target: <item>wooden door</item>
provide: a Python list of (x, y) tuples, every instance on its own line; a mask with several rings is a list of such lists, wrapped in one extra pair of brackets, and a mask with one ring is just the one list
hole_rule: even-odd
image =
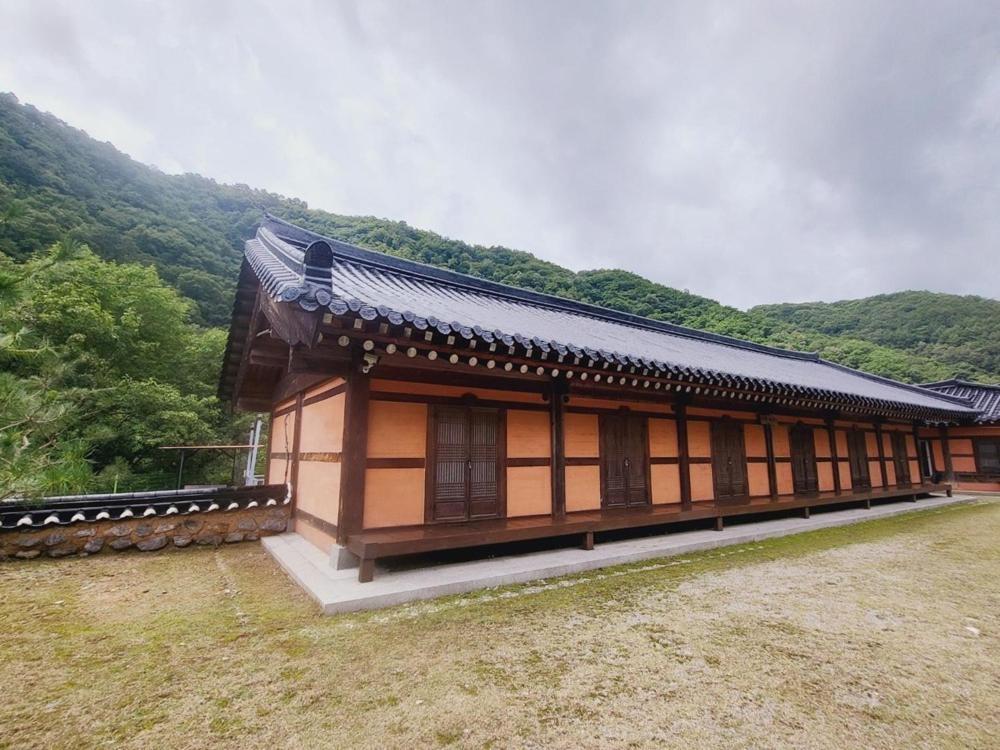
[(740, 423), (725, 419), (713, 423), (711, 432), (713, 476), (715, 484), (715, 495), (718, 502), (731, 503), (747, 502), (748, 489), (743, 428)]
[(907, 443), (905, 434), (900, 432), (891, 432), (892, 437), (891, 440), (893, 451), (893, 457), (896, 481), (897, 485), (902, 486), (910, 486), (911, 481), (907, 448)]
[(857, 429), (847, 432), (852, 488), (856, 490), (871, 489), (865, 433)]
[(501, 416), (499, 410), (464, 407), (441, 406), (433, 408), (430, 446), (431, 458), (429, 469), (429, 521), (459, 521), (484, 518), (494, 518), (501, 515), (501, 484), (499, 456), (503, 438)]
[(790, 431), (791, 462), (793, 478), (793, 489), (796, 494), (803, 494), (814, 493), (818, 491), (818, 476), (815, 449), (814, 435), (812, 427), (802, 424), (797, 424)]
[(609, 414), (600, 416), (600, 463), (602, 507), (629, 507), (649, 504), (650, 498), (648, 472), (648, 438), (645, 418), (624, 414)]

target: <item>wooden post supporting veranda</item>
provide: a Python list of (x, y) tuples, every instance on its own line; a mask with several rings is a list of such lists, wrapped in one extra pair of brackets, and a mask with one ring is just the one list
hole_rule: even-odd
[[(564, 415), (565, 409), (564, 398), (568, 389), (565, 381), (555, 379), (551, 382), (549, 392), (550, 410), (551, 460), (552, 515), (556, 519), (564, 519), (566, 514), (565, 432), (564, 423)], [(584, 549), (592, 549), (594, 536), (590, 533), (590, 546)]]
[(954, 482), (954, 476), (952, 459), (946, 426), (942, 425), (939, 428), (939, 433), (942, 446), (942, 452), (945, 464), (945, 475), (944, 477), (947, 482)]
[[(352, 354), (351, 365), (346, 377), (343, 444), (341, 456), (340, 501), (337, 529), (337, 543), (345, 547), (351, 534), (361, 531), (363, 522), (369, 400), (370, 396), (370, 379), (361, 369), (361, 350), (354, 350)], [(359, 582), (371, 581), (374, 574), (374, 561), (370, 559), (361, 559), (359, 571)]]
[(677, 428), (678, 462), (681, 504), (682, 510), (690, 510), (692, 506), (690, 475), (690, 467), (686, 411), (686, 402), (679, 398), (675, 408), (676, 424)]
[(831, 464), (833, 471), (833, 481), (835, 493), (839, 495), (842, 491), (841, 481), (839, 469), (839, 458), (838, 449), (836, 441), (836, 433), (833, 418), (826, 420), (828, 436), (830, 447)]
[(766, 422), (764, 426), (765, 446), (766, 452), (768, 481), (770, 497), (772, 501), (778, 501), (778, 490), (776, 468), (776, 462), (773, 437), (773, 428), (771, 422)]
[(878, 421), (875, 424), (875, 431), (877, 443), (877, 450), (880, 469), (880, 474), (883, 488), (888, 490), (888, 475), (885, 460), (882, 425)]

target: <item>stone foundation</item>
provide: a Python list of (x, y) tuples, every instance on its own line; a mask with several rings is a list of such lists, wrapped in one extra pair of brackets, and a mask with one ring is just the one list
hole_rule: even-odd
[(288, 506), (225, 511), (215, 511), (165, 517), (131, 518), (117, 521), (83, 522), (62, 526), (53, 526), (0, 533), (0, 560), (30, 559), (42, 556), (55, 557), (92, 554), (107, 550), (118, 551), (130, 549), (153, 551), (171, 546), (180, 548), (192, 545), (216, 545), (256, 540), (262, 536), (285, 532), (289, 516)]

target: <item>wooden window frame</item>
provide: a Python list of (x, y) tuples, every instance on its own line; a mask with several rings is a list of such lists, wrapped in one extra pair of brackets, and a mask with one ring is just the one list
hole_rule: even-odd
[[(711, 420), (710, 431), (711, 461), (715, 504), (723, 505), (732, 505), (749, 504), (750, 500), (749, 479), (749, 474), (746, 450), (744, 427), (746, 422), (725, 416), (720, 419)], [(737, 428), (736, 432), (741, 449), (741, 458), (743, 465), (743, 493), (739, 495), (731, 495), (719, 496), (719, 470), (720, 464), (716, 449), (715, 451), (717, 431), (721, 425), (733, 425)]]
[[(793, 483), (793, 495), (804, 495), (819, 494), (819, 480), (818, 463), (815, 444), (815, 428), (811, 425), (800, 421), (789, 427), (789, 456), (791, 460), (791, 467)], [(812, 469), (812, 479), (815, 486), (811, 488), (799, 489), (799, 478), (796, 477), (795, 466), (796, 440), (797, 435), (806, 434), (810, 445), (809, 453), (811, 457)], [(804, 478), (808, 484), (809, 476)]]
[[(507, 458), (506, 454), (507, 432), (506, 408), (479, 402), (473, 398), (466, 398), (460, 403), (442, 403), (428, 402), (426, 437), (424, 519), (425, 525), (450, 525), (488, 520), (505, 519), (507, 515)], [(494, 411), (497, 415), (496, 473), (497, 489), (497, 515), (469, 517), (468, 510), (470, 499), (466, 496), (466, 518), (436, 519), (434, 515), (436, 480), (436, 419), (437, 411), (442, 408), (462, 408), (468, 413), (475, 409)]]
[[(872, 489), (871, 472), (869, 462), (874, 459), (868, 455), (867, 442), (867, 431), (855, 427), (846, 431), (848, 447), (848, 460), (851, 477), (851, 488), (852, 492)], [(861, 444), (863, 459), (857, 464), (864, 468), (864, 476), (858, 478), (865, 482), (858, 487), (855, 483), (854, 464), (856, 460), (856, 442)]]
[(1000, 467), (989, 469), (982, 466), (980, 451), (980, 446), (984, 443), (988, 443), (997, 444), (997, 450), (1000, 454), (1000, 437), (972, 437), (973, 447), (973, 452), (976, 468), (976, 473), (984, 477), (993, 477), (1000, 478)]
[[(649, 419), (647, 415), (633, 412), (626, 408), (611, 412), (598, 412), (598, 451), (601, 510), (614, 510), (651, 507), (652, 503), (651, 463), (649, 445)], [(608, 417), (624, 418), (628, 420), (633, 420), (641, 424), (641, 440), (643, 471), (645, 478), (645, 502), (629, 503), (629, 491), (627, 483), (625, 490), (625, 503), (613, 505), (607, 503), (608, 492), (607, 488), (606, 449), (606, 426)]]
[[(892, 448), (892, 455), (896, 486), (909, 487), (913, 485), (913, 479), (909, 464), (910, 460), (908, 447), (906, 438), (906, 434), (898, 431), (892, 431), (890, 440)], [(900, 474), (901, 466), (905, 473), (906, 480), (904, 483)]]

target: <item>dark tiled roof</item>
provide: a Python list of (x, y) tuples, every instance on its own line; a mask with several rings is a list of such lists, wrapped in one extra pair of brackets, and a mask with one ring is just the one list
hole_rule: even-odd
[[(779, 388), (791, 393), (870, 406), (946, 414), (956, 419), (975, 416), (963, 401), (821, 360), (816, 354), (783, 350), (483, 280), (378, 253), (324, 237), (268, 215), (245, 249), (246, 261), (270, 297), (310, 310), (325, 309), (337, 315), (354, 314), (366, 320), (375, 320), (516, 347), (525, 352), (542, 352), (701, 378), (705, 382), (764, 390)], [(328, 278), (304, 264), (304, 249), (322, 241), (334, 251)]]
[(922, 385), (921, 387), (943, 394), (964, 399), (973, 408), (979, 412), (977, 422), (988, 423), (1000, 422), (1000, 384), (985, 384), (975, 383), (958, 379), (952, 379)]

